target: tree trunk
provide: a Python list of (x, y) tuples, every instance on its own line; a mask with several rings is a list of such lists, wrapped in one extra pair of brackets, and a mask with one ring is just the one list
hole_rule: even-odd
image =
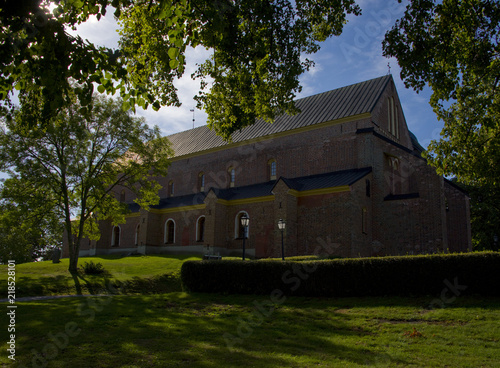
[(73, 238), (71, 226), (71, 221), (68, 217), (66, 220), (66, 231), (68, 244), (69, 256), (69, 266), (68, 271), (73, 275), (77, 274), (78, 268), (78, 264), (79, 246), (78, 241)]

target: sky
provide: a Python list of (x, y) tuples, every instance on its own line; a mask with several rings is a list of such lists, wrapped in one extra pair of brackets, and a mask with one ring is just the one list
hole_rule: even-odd
[[(322, 43), (320, 52), (306, 57), (315, 61), (315, 67), (301, 77), (302, 92), (296, 96), (300, 98), (386, 75), (390, 72), (393, 76), (409, 129), (416, 135), (422, 146), (426, 147), (432, 139), (438, 139), (443, 123), (438, 121), (428, 102), (432, 91), (427, 89), (418, 94), (411, 89), (406, 89), (400, 78), (400, 70), (396, 59), (383, 58), (381, 44), (386, 31), (403, 15), (406, 1), (400, 4), (395, 0), (357, 0), (364, 13), (360, 16), (350, 16), (341, 36), (331, 38)], [(145, 117), (149, 125), (158, 125), (165, 136), (193, 128), (193, 114), (195, 127), (206, 124), (206, 112), (195, 109), (194, 114), (191, 110), (197, 105), (193, 98), (199, 90), (199, 81), (193, 81), (190, 76), (196, 69), (196, 63), (201, 63), (209, 56), (209, 52), (201, 47), (187, 51), (186, 57), (187, 65), (184, 77), (176, 82), (182, 107), (164, 107), (156, 112), (151, 109), (144, 111), (138, 107), (137, 114)], [(76, 32), (82, 37), (98, 45), (117, 48), (118, 42), (117, 24), (113, 17), (113, 12), (109, 11), (106, 16), (99, 21), (92, 19), (78, 27)]]

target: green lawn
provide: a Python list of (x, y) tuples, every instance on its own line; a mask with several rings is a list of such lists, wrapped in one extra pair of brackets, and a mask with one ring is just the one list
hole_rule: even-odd
[[(166, 274), (177, 276), (184, 260), (201, 259), (196, 256), (168, 256), (158, 255), (156, 256), (135, 256), (129, 257), (109, 256), (83, 257), (79, 259), (79, 265), (83, 266), (85, 262), (101, 263), (107, 272), (104, 276), (87, 276), (82, 274), (78, 281), (81, 285), (83, 294), (93, 293), (94, 290), (102, 289), (105, 280), (122, 281), (130, 280), (139, 278), (143, 280)], [(16, 265), (16, 296), (55, 295), (76, 294), (75, 281), (68, 271), (69, 259), (62, 259), (61, 263), (55, 264), (50, 261), (20, 264)], [(7, 278), (7, 265), (0, 265), (0, 289), (5, 291)]]
[[(36, 366), (84, 368), (93, 367), (259, 367), (475, 367), (500, 367), (500, 298), (459, 297), (442, 309), (426, 310), (432, 298), (349, 298), (343, 299), (287, 298), (271, 305), (269, 296), (228, 296), (179, 293), (139, 296), (122, 295), (102, 297), (60, 299), (19, 303), (16, 312), (16, 359), (28, 367)], [(4, 344), (0, 357), (0, 364), (9, 364)], [(1, 313), (0, 322), (3, 327), (8, 325), (6, 313)]]

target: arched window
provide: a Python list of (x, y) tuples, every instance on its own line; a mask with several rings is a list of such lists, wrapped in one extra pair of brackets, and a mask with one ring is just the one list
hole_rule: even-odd
[(235, 169), (232, 167), (231, 166), (228, 170), (229, 176), (229, 187), (234, 187), (235, 185)]
[(205, 220), (205, 216), (200, 216), (197, 221), (196, 228), (196, 238), (197, 242), (203, 242), (204, 240)]
[(168, 197), (170, 197), (174, 196), (174, 183), (171, 179), (168, 184)]
[(138, 245), (139, 243), (140, 228), (140, 224), (138, 224), (136, 228), (135, 237), (135, 245)]
[(272, 159), (268, 161), (269, 169), (269, 180), (276, 180), (277, 176), (277, 164), (275, 159)]
[(165, 228), (164, 243), (167, 244), (173, 244), (175, 241), (175, 223), (173, 219), (168, 219), (165, 224)]
[(125, 202), (126, 197), (126, 193), (124, 189), (123, 189), (120, 194), (120, 202), (123, 202), (121, 203)]
[(112, 233), (112, 237), (111, 246), (114, 247), (118, 247), (120, 244), (120, 240), (121, 230), (119, 226), (114, 226)]
[(398, 138), (399, 136), (399, 130), (398, 113), (398, 109), (394, 101), (394, 99), (392, 96), (387, 99), (388, 103), (388, 129), (391, 134)]
[(248, 213), (244, 211), (240, 211), (237, 215), (235, 219), (235, 238), (238, 239), (248, 238), (249, 236), (249, 226), (244, 227), (241, 223), (241, 218), (244, 216), (249, 217)]
[(199, 175), (198, 180), (198, 184), (199, 190), (200, 192), (204, 192), (205, 188), (205, 176), (203, 172), (200, 172)]

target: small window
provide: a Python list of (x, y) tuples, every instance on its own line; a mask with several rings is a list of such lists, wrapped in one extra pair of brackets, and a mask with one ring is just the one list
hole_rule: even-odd
[(230, 167), (228, 171), (229, 175), (229, 187), (234, 187), (235, 185), (235, 169), (232, 167)]
[(198, 184), (199, 190), (200, 192), (204, 192), (205, 188), (205, 176), (203, 172), (202, 171), (199, 175)]
[(269, 166), (269, 179), (272, 180), (276, 180), (277, 176), (277, 164), (275, 159), (272, 159), (268, 162)]
[(168, 196), (170, 197), (174, 196), (175, 186), (174, 187), (174, 183), (171, 179), (171, 181), (169, 181), (168, 188)]
[(123, 202), (121, 203), (125, 202), (126, 198), (126, 195), (125, 190), (122, 190), (120, 194), (120, 202)]
[(112, 239), (111, 246), (114, 247), (118, 247), (120, 244), (120, 235), (121, 231), (119, 226), (115, 226), (113, 229), (112, 235)]
[(205, 220), (205, 216), (202, 216), (198, 219), (197, 224), (197, 229), (196, 227), (197, 234), (196, 239), (197, 237), (197, 242), (203, 242), (204, 240), (204, 236)]
[(168, 219), (165, 224), (165, 236), (164, 243), (167, 244), (173, 244), (175, 241), (175, 223), (173, 219)]
[(366, 182), (366, 197), (370, 197), (371, 195), (371, 185), (370, 180), (367, 179)]
[(138, 245), (139, 244), (140, 228), (140, 224), (138, 224), (136, 228), (135, 237), (135, 245)]
[(398, 109), (396, 105), (395, 104), (394, 99), (393, 97), (389, 97), (387, 101), (388, 101), (387, 107), (388, 109), (388, 129), (391, 134), (397, 138), (399, 138), (399, 128), (398, 113)]
[(244, 215), (245, 216), (249, 218), (248, 213), (244, 211), (241, 212), (237, 214), (235, 221), (235, 238), (239, 239), (248, 238), (249, 234), (249, 226), (244, 227), (241, 223), (241, 219)]

